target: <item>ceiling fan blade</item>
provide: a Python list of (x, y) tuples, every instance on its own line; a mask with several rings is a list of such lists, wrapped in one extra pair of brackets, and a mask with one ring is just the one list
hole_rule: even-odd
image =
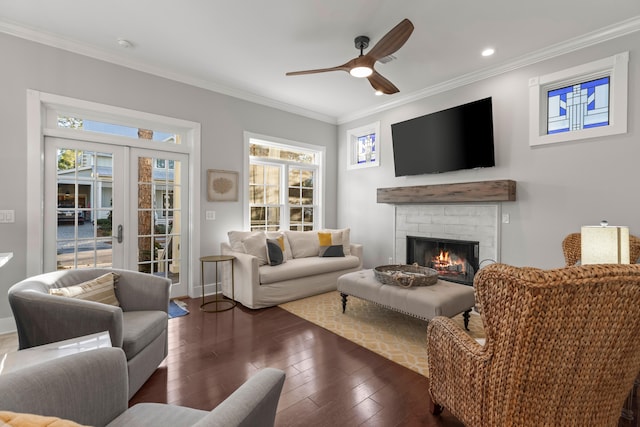
[(385, 94), (393, 94), (399, 92), (399, 89), (391, 82), (376, 71), (374, 70), (373, 74), (367, 78), (374, 89), (381, 92)]
[(301, 75), (319, 73), (335, 71), (348, 71), (352, 68), (346, 64), (338, 66), (327, 68), (307, 70), (300, 71), (288, 72), (285, 74), (288, 76)]
[(378, 60), (392, 54), (401, 48), (408, 39), (413, 31), (414, 27), (410, 20), (404, 19), (384, 36), (365, 56)]

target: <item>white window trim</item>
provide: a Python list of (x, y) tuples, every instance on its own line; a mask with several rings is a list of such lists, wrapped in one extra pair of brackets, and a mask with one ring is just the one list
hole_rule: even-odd
[[(347, 130), (347, 169), (349, 170), (373, 167), (378, 167), (380, 164), (380, 155), (381, 151), (380, 140), (380, 122), (379, 121), (353, 129)], [(374, 134), (375, 136), (375, 144), (376, 148), (375, 153), (375, 159), (369, 162), (363, 163), (358, 163), (358, 157), (357, 153), (358, 147), (358, 137)]]
[[(199, 123), (61, 96), (33, 90), (27, 90), (27, 189), (27, 210), (28, 214), (27, 223), (27, 277), (44, 273), (44, 210), (42, 198), (44, 193), (44, 135), (58, 136), (84, 139), (89, 135), (78, 136), (76, 130), (51, 128), (47, 121), (47, 111), (69, 111), (86, 113), (88, 117), (111, 118), (119, 124), (130, 123), (137, 126), (147, 125), (151, 128), (179, 133), (185, 137), (182, 145), (168, 144), (162, 148), (171, 151), (189, 153), (189, 181), (190, 197), (189, 240), (190, 244), (189, 253), (193, 255), (189, 263), (189, 277), (191, 282), (187, 284), (190, 297), (197, 295), (196, 288), (199, 284), (200, 234), (198, 230), (200, 222), (200, 165), (201, 128)], [(98, 134), (92, 135), (91, 140), (106, 139)], [(125, 139), (131, 144), (130, 138)]]
[(244, 131), (244, 161), (242, 174), (243, 178), (243, 182), (239, 184), (239, 188), (244, 188), (243, 195), (243, 230), (250, 230), (251, 225), (249, 193), (248, 189), (250, 164), (250, 145), (253, 140), (261, 141), (270, 145), (281, 145), (284, 147), (295, 147), (304, 150), (320, 152), (321, 156), (317, 163), (318, 175), (316, 178), (317, 193), (317, 204), (319, 208), (314, 219), (314, 225), (320, 229), (324, 228), (325, 208), (325, 176), (326, 168), (325, 164), (326, 154), (326, 147), (320, 146), (274, 137)]
[[(533, 146), (627, 133), (628, 68), (629, 52), (626, 51), (613, 56), (542, 76), (533, 77), (529, 79), (529, 144)], [(552, 134), (547, 134), (547, 95), (548, 91), (605, 76), (610, 76), (610, 101), (609, 112), (610, 124), (606, 126), (576, 130)]]

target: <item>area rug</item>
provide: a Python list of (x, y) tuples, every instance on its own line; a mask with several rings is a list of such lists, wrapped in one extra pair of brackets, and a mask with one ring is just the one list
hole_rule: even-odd
[[(346, 312), (342, 313), (341, 297), (338, 291), (331, 292), (283, 304), (279, 306), (297, 316), (305, 319), (422, 375), (428, 377), (428, 368), (426, 348), (426, 332), (428, 322), (384, 308), (376, 304), (365, 301), (355, 297), (349, 297)], [(471, 313), (468, 335), (477, 339), (485, 338), (479, 314)], [(461, 314), (452, 319), (464, 329), (463, 318)]]
[(186, 307), (185, 303), (179, 300), (170, 300), (168, 313), (169, 319), (183, 316), (189, 313)]

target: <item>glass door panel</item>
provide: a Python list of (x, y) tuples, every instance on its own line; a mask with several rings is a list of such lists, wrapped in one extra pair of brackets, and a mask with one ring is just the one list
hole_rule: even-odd
[(137, 169), (131, 174), (137, 176), (137, 195), (130, 200), (135, 207), (137, 228), (136, 232), (137, 254), (136, 270), (143, 272), (169, 278), (175, 286), (187, 286), (182, 273), (187, 271), (186, 256), (183, 249), (188, 247), (184, 242), (185, 237), (182, 230), (187, 230), (182, 213), (186, 208), (187, 198), (183, 197), (186, 192), (185, 185), (187, 181), (186, 171), (187, 157), (179, 154), (162, 153), (160, 158), (157, 152), (135, 149), (132, 154), (134, 158), (133, 164)]
[(123, 150), (118, 148), (112, 151), (110, 147), (97, 144), (54, 138), (46, 138), (45, 223), (45, 261), (46, 271), (77, 268), (112, 267), (122, 267), (121, 251), (117, 247), (115, 258), (112, 231), (114, 184), (114, 152)]

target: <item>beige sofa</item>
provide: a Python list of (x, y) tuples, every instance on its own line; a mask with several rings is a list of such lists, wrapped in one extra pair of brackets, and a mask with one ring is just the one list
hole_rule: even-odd
[[(259, 309), (337, 289), (337, 280), (341, 275), (362, 269), (363, 261), (363, 245), (350, 243), (350, 229), (338, 230), (264, 232), (260, 231), (254, 232), (232, 231), (228, 233), (229, 241), (221, 243), (221, 254), (235, 256), (234, 266), (235, 300), (248, 308)], [(280, 243), (284, 262), (278, 265), (271, 265), (273, 256), (269, 256), (268, 247), (274, 248), (274, 240)], [(225, 265), (222, 286), (224, 296), (231, 297), (231, 268)], [(331, 244), (327, 244), (326, 237), (330, 236)], [(323, 253), (331, 256), (319, 256)], [(339, 257), (340, 252), (345, 255)]]

